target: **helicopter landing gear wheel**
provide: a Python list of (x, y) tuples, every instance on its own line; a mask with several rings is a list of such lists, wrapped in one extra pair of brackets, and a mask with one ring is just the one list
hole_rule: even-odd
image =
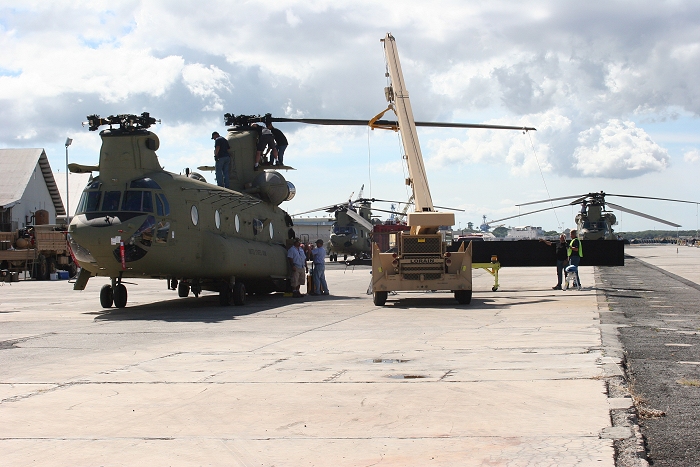
[(231, 302), (232, 295), (232, 291), (231, 287), (229, 283), (222, 283), (220, 287), (219, 294), (219, 302), (220, 306), (229, 306)]
[(114, 303), (115, 307), (120, 308), (124, 308), (127, 303), (127, 290), (124, 285), (120, 283), (114, 289), (113, 295), (114, 297)]
[(378, 292), (374, 292), (373, 297), (373, 301), (376, 306), (384, 306), (388, 296), (388, 292), (384, 291), (380, 291)]
[(499, 289), (498, 288), (497, 286), (493, 286), (492, 289), (493, 292), (495, 292)]
[(472, 295), (472, 291), (470, 290), (459, 290), (454, 292), (455, 299), (457, 300), (459, 304), (469, 304), (471, 301)]
[(190, 288), (188, 284), (184, 282), (180, 282), (177, 287), (179, 297), (184, 298), (188, 296), (190, 291)]
[(171, 290), (176, 290), (178, 286), (178, 280), (173, 278), (174, 279), (170, 279), (166, 282), (168, 282), (168, 289)]
[(106, 284), (101, 287), (100, 293), (100, 303), (103, 308), (111, 308), (113, 303), (113, 293), (111, 285)]
[(241, 306), (245, 304), (246, 292), (245, 285), (241, 282), (236, 282), (233, 288), (233, 294), (232, 299), (235, 306)]

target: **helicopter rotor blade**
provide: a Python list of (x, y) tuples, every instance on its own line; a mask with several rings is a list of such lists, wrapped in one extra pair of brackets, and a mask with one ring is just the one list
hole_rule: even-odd
[(563, 205), (545, 208), (520, 214), (511, 216), (504, 218), (493, 220), (485, 223), (489, 225), (493, 223), (514, 218), (531, 214), (548, 210), (570, 206), (570, 204), (565, 204)]
[(681, 227), (681, 225), (668, 221), (649, 215), (623, 207), (619, 205), (611, 203), (606, 203), (609, 207), (638, 216), (652, 220), (658, 222), (671, 226), (676, 227)]
[[(271, 117), (270, 122), (291, 123), (300, 123), (322, 125), (369, 126), (369, 120), (341, 119), (293, 118)], [(446, 128), (461, 128), (484, 129), (500, 129), (530, 131), (537, 131), (534, 127), (479, 124), (457, 123), (435, 122), (415, 122), (415, 126)], [(373, 123), (378, 126), (397, 126), (399, 122), (390, 120), (378, 120)]]
[(389, 211), (389, 210), (374, 208), (375, 207), (371, 208), (371, 211), (374, 212), (376, 211), (381, 212), (392, 214), (397, 214), (397, 212), (395, 211)]
[(699, 202), (694, 201), (680, 200), (655, 197), (641, 196), (631, 195), (609, 194), (609, 193), (605, 196), (610, 196), (630, 198), (648, 199), (655, 200), (662, 200), (667, 201), (684, 203), (693, 204), (700, 204)]
[[(516, 204), (516, 206), (523, 206), (542, 203), (546, 202), (562, 200), (567, 199), (577, 198), (581, 198), (583, 196), (585, 197), (585, 195), (574, 195), (572, 196), (568, 196), (553, 198), (542, 200), (536, 201), (520, 204)], [(574, 204), (578, 204), (576, 203), (571, 203)]]
[(355, 220), (358, 223), (371, 232), (373, 229), (373, 225), (368, 221), (364, 218), (355, 212), (349, 209), (346, 212), (348, 216)]
[(335, 205), (331, 205), (323, 207), (321, 207), (306, 211), (298, 213), (291, 215), (291, 217), (299, 216), (300, 215), (315, 212), (323, 211), (330, 212), (334, 212), (345, 207), (345, 205), (339, 204), (341, 205), (337, 204)]
[[(371, 202), (386, 202), (400, 204), (414, 204), (412, 203), (408, 203), (403, 201), (389, 200), (380, 199), (374, 198), (359, 198), (356, 202), (370, 201)], [(436, 205), (433, 207), (441, 209), (445, 209), (453, 211), (465, 212), (464, 209), (441, 206)], [(377, 209), (372, 208), (376, 211)]]

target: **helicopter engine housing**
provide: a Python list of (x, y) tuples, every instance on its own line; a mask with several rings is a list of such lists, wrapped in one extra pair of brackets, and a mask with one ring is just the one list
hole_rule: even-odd
[(274, 170), (265, 170), (256, 176), (252, 183), (253, 191), (259, 194), (262, 199), (273, 204), (278, 205), (285, 201), (291, 200), (295, 196), (296, 190), (293, 184), (289, 182), (278, 172)]

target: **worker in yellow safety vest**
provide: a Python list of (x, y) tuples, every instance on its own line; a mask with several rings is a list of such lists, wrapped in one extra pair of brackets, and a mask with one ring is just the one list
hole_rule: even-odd
[(577, 236), (577, 230), (570, 230), (571, 241), (567, 250), (567, 254), (569, 261), (569, 265), (576, 266), (575, 279), (576, 286), (580, 291), (582, 288), (578, 272), (578, 269), (581, 257), (583, 257), (582, 244), (580, 240)]

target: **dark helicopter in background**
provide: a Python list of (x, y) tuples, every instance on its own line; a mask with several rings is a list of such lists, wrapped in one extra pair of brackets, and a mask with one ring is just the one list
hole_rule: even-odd
[(352, 200), (353, 193), (349, 197), (347, 202), (326, 206), (295, 214), (292, 217), (315, 212), (323, 211), (334, 214), (335, 221), (332, 225), (328, 248), (330, 261), (337, 261), (339, 253), (346, 261), (349, 254), (359, 259), (369, 258), (371, 254), (372, 234), (374, 226), (372, 216), (371, 199), (362, 198), (364, 187), (363, 185), (356, 200)]
[(668, 201), (694, 204), (698, 204), (697, 202), (665, 198), (616, 194), (607, 194), (602, 191), (585, 194), (553, 198), (525, 203), (516, 205), (517, 207), (568, 199), (575, 199), (567, 204), (550, 207), (491, 221), (492, 223), (553, 209), (581, 204), (581, 209), (575, 219), (579, 238), (586, 240), (596, 240), (600, 239), (611, 240), (617, 240), (612, 227), (617, 224), (616, 216), (605, 208), (606, 206), (624, 212), (674, 227), (681, 227), (680, 225), (672, 222), (618, 205), (605, 200), (606, 196)]

